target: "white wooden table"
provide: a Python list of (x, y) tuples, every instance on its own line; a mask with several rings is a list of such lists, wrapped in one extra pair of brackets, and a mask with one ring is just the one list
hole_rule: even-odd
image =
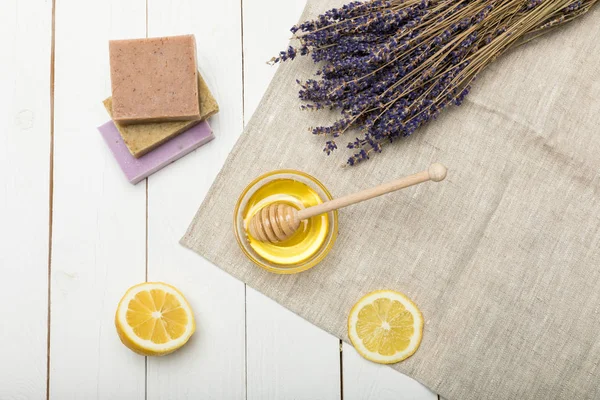
[[(2, 282), (0, 316), (0, 399), (341, 399), (394, 399), (437, 400), (437, 396), (418, 383), (386, 367), (367, 363), (352, 349), (177, 244), (276, 70), (264, 63), (287, 45), (290, 27), (299, 19), (305, 0), (54, 0), (1, 0), (0, 5), (0, 33), (4, 43), (0, 65), (0, 260)], [(109, 119), (100, 101), (110, 94), (108, 39), (195, 33), (197, 39), (200, 70), (220, 103), (221, 112), (210, 121), (217, 139), (134, 187), (126, 181), (95, 127)], [(118, 301), (127, 288), (144, 280), (169, 282), (182, 290), (191, 302), (199, 327), (189, 344), (179, 352), (163, 358), (145, 358), (132, 353), (120, 343), (112, 323)]]

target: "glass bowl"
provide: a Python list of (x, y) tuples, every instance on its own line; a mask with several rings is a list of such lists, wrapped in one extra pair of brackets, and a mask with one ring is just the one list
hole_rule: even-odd
[[(234, 231), (236, 239), (243, 253), (254, 263), (260, 267), (274, 273), (283, 274), (293, 274), (308, 270), (316, 265), (329, 253), (337, 237), (338, 227), (338, 216), (337, 211), (332, 211), (320, 216), (314, 217), (303, 223), (297, 233), (285, 241), (277, 244), (267, 244), (256, 241), (247, 235), (246, 224), (258, 210), (275, 201), (282, 201), (299, 209), (318, 204), (332, 199), (331, 195), (322, 183), (310, 175), (300, 171), (286, 169), (273, 171), (262, 175), (251, 182), (240, 195), (234, 210)], [(291, 186), (302, 189), (300, 193), (293, 191), (285, 191)], [(299, 185), (298, 182), (307, 186)]]

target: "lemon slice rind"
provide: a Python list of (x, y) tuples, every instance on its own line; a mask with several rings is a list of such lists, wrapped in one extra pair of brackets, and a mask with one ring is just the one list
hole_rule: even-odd
[[(115, 317), (115, 324), (120, 338), (123, 343), (134, 352), (144, 355), (165, 355), (171, 353), (184, 345), (189, 339), (195, 331), (195, 322), (191, 308), (183, 295), (174, 286), (159, 282), (145, 282), (129, 288), (119, 303)], [(126, 317), (130, 301), (139, 293), (143, 291), (150, 291), (154, 289), (161, 290), (176, 297), (181, 306), (185, 311), (188, 316), (188, 321), (185, 331), (179, 337), (160, 344), (149, 340), (143, 339), (136, 335), (133, 329), (127, 322)]]
[[(411, 300), (401, 293), (389, 290), (379, 290), (370, 293), (361, 298), (353, 307), (349, 313), (348, 322), (348, 335), (352, 344), (361, 356), (371, 361), (382, 364), (393, 364), (404, 360), (413, 355), (419, 347), (422, 339), (424, 321), (421, 312)], [(392, 355), (388, 356), (368, 350), (359, 336), (356, 329), (357, 324), (359, 317), (359, 313), (362, 308), (380, 298), (386, 298), (392, 300), (398, 301), (413, 315), (414, 321), (414, 331), (407, 348)]]

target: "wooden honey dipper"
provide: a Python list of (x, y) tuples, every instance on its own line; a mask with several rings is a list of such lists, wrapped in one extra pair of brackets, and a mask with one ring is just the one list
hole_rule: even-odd
[(429, 181), (439, 182), (445, 179), (447, 172), (446, 167), (438, 163), (434, 163), (427, 170), (405, 177), (336, 199), (325, 202), (305, 209), (299, 210), (287, 204), (281, 203), (273, 203), (263, 208), (254, 215), (248, 225), (249, 232), (252, 237), (263, 242), (277, 243), (286, 240), (296, 232), (300, 225), (300, 221), (357, 203), (411, 186)]

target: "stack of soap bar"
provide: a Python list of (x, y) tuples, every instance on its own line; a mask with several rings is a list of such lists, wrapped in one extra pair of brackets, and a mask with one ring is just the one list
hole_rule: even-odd
[(205, 120), (219, 111), (218, 104), (197, 69), (196, 61), (195, 38), (191, 35), (170, 37), (111, 41), (109, 45), (112, 89), (112, 96), (104, 100), (104, 105), (112, 120), (98, 128), (128, 180), (134, 184), (214, 138), (211, 128)]
[(136, 184), (150, 175), (208, 142), (214, 138), (211, 128), (206, 121), (202, 122), (198, 124), (159, 147), (153, 151), (137, 159), (131, 155), (113, 121), (109, 121), (98, 128), (100, 132), (114, 156), (127, 178), (131, 183)]
[(200, 116), (200, 107), (198, 95), (196, 53), (195, 39), (193, 35), (169, 37), (110, 41), (109, 45), (114, 121), (122, 123), (138, 123), (199, 120)]
[[(194, 121), (154, 122), (148, 123), (128, 124), (123, 124), (115, 121), (115, 124), (121, 135), (125, 144), (133, 156), (137, 158), (142, 156), (172, 138), (190, 128), (199, 122), (207, 119), (219, 111), (218, 105), (202, 76), (198, 73), (198, 87), (200, 106), (200, 121)], [(112, 97), (108, 97), (103, 103), (107, 111), (112, 119)]]

